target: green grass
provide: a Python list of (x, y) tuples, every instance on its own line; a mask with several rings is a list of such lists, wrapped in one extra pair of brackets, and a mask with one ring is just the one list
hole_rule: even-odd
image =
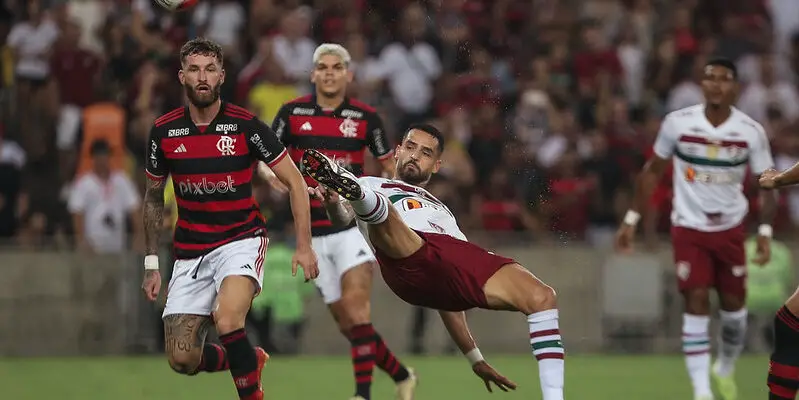
[[(24, 359), (0, 359), (0, 398), (19, 400), (81, 400), (236, 399), (228, 373), (204, 374), (186, 378), (172, 373), (162, 358), (140, 358)], [(598, 356), (567, 357), (566, 399), (574, 400), (691, 400), (691, 394), (682, 358), (678, 356), (640, 356), (622, 357)], [(407, 359), (408, 364), (417, 368), (421, 381), (416, 400), (514, 399), (540, 399), (537, 371), (531, 356), (492, 357), (488, 360), (501, 372), (519, 384), (518, 391), (510, 394), (487, 394), (462, 357), (436, 357)], [(341, 357), (321, 358), (276, 358), (268, 363), (264, 373), (266, 398), (274, 400), (347, 400), (352, 393), (353, 386), (349, 359)], [(765, 379), (767, 371), (767, 358), (759, 357), (744, 357), (739, 363), (737, 373), (741, 400), (755, 400), (766, 398)], [(375, 400), (393, 399), (393, 385), (385, 375), (377, 370), (373, 396)]]

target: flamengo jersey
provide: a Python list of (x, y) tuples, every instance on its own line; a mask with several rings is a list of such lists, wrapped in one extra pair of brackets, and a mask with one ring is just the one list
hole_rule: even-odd
[(224, 244), (247, 237), (265, 235), (265, 221), (253, 197), (251, 182), (256, 161), (260, 160), (271, 166), (276, 165), (288, 153), (270, 128), (245, 109), (223, 101), (219, 113), (205, 129), (199, 129), (192, 121), (187, 107), (176, 109), (157, 119), (152, 127), (147, 151), (146, 172), (149, 179), (162, 180), (171, 174), (178, 208), (178, 219), (175, 230), (174, 243), (176, 258), (183, 259), (199, 257)]
[[(303, 154), (306, 149), (315, 149), (341, 163), (356, 176), (362, 176), (366, 147), (381, 161), (392, 156), (393, 150), (387, 139), (381, 119), (375, 109), (354, 99), (346, 98), (339, 107), (331, 111), (325, 111), (317, 103), (315, 95), (309, 95), (294, 100), (284, 105), (279, 111), (273, 123), (273, 129), (287, 148), (293, 161), (299, 163)], [(351, 228), (355, 224), (345, 227), (333, 227), (320, 201), (311, 198), (312, 236), (320, 236), (335, 233)], [(317, 185), (312, 178), (305, 176), (306, 183), (312, 187)]]
[[(405, 182), (378, 177), (364, 177), (359, 179), (360, 183), (387, 198), (400, 215), (404, 222), (413, 230), (432, 233), (445, 234), (466, 242), (466, 236), (462, 233), (452, 212), (439, 200), (423, 188), (405, 183)], [(358, 225), (363, 235), (368, 239), (368, 233), (365, 223), (358, 221)]]
[(742, 223), (748, 211), (748, 202), (743, 193), (743, 182), (747, 175), (747, 166), (751, 167), (751, 172), (757, 175), (774, 166), (769, 143), (762, 126), (735, 107), (728, 120), (718, 127), (714, 127), (705, 117), (703, 104), (671, 112), (664, 120), (654, 146), (654, 153), (663, 159), (674, 158), (673, 174), (674, 188), (673, 209), (671, 219), (673, 225), (707, 232), (714, 232), (730, 229)]

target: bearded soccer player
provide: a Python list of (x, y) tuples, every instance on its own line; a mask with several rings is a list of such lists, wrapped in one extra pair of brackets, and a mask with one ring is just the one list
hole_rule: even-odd
[[(150, 301), (156, 300), (161, 284), (157, 254), (163, 215), (164, 187), (167, 176), (172, 176), (179, 214), (174, 236), (175, 263), (168, 291), (164, 313), (166, 352), (170, 366), (180, 374), (193, 375), (201, 371), (211, 372), (230, 370), (240, 399), (261, 400), (264, 394), (261, 384), (261, 371), (269, 356), (261, 349), (251, 347), (244, 329), (246, 316), (253, 298), (261, 289), (267, 245), (265, 222), (253, 198), (251, 183), (256, 160), (269, 164), (279, 179), (289, 188), (296, 227), (297, 247), (293, 261), (294, 272), (301, 265), (307, 281), (318, 275), (316, 257), (310, 242), (310, 218), (307, 188), (303, 178), (272, 130), (243, 108), (221, 101), (218, 94), (225, 77), (222, 50), (218, 44), (199, 37), (185, 44), (180, 52), (181, 67), (178, 77), (190, 101), (189, 106), (174, 110), (157, 119), (150, 133), (146, 163), (148, 182), (144, 205), (144, 217), (147, 252), (142, 290)], [(204, 343), (208, 327), (213, 321), (223, 346)]]
[[(769, 400), (794, 400), (799, 389), (799, 288), (777, 313), (774, 320), (774, 350), (771, 356), (767, 382), (769, 390)], [(778, 189), (787, 186), (799, 184), (799, 163), (781, 173), (773, 170), (766, 171), (760, 178), (760, 187), (767, 190)]]
[[(341, 333), (350, 341), (353, 372), (356, 383), (354, 400), (366, 400), (370, 399), (373, 370), (376, 365), (389, 374), (396, 384), (397, 400), (412, 400), (417, 383), (415, 372), (399, 362), (372, 325), (370, 315), (370, 299), (375, 257), (369, 246), (355, 225), (333, 226), (319, 200), (311, 200), (311, 208), (313, 247), (319, 257), (320, 276), (315, 282)], [(339, 44), (327, 44), (319, 45), (313, 56), (314, 68), (310, 77), (316, 88), (315, 94), (296, 99), (284, 105), (279, 111), (273, 124), (273, 128), (295, 162), (299, 162), (305, 149), (314, 149), (334, 158), (358, 176), (363, 174), (365, 153), (368, 148), (381, 163), (385, 171), (394, 172), (393, 150), (388, 142), (381, 119), (375, 109), (346, 95), (347, 86), (353, 77), (349, 67), (351, 61), (349, 52)], [(307, 178), (308, 185), (315, 185), (312, 179)]]
[(526, 314), (532, 351), (538, 362), (543, 400), (562, 400), (564, 381), (564, 351), (559, 330), (555, 291), (513, 260), (494, 254), (468, 242), (449, 209), (422, 187), (440, 167), (444, 145), (442, 133), (431, 125), (414, 125), (407, 132), (395, 152), (396, 171), (393, 179), (374, 177), (357, 178), (318, 151), (309, 150), (304, 153), (301, 165), (304, 173), (314, 178), (322, 187), (309, 189), (315, 197), (321, 199), (331, 220), (338, 226), (345, 226), (355, 219), (374, 249), (385, 283), (402, 299), (410, 304), (438, 310), (450, 335), (471, 364), (473, 370), (484, 382), (490, 392), (492, 382), (502, 390), (515, 389), (516, 385), (493, 369), (483, 358), (467, 326), (464, 311), (473, 308), (516, 311)]
[[(636, 225), (646, 202), (672, 158), (674, 189), (671, 236), (679, 288), (685, 300), (682, 335), (683, 352), (696, 400), (712, 400), (711, 374), (715, 380), (722, 398), (728, 400), (737, 399), (737, 390), (733, 375), (735, 364), (743, 348), (747, 324), (746, 293), (745, 218), (748, 212), (748, 202), (742, 190), (748, 167), (755, 176), (767, 173), (774, 167), (769, 142), (762, 126), (733, 106), (739, 88), (736, 66), (727, 59), (715, 59), (706, 64), (702, 81), (705, 103), (672, 112), (665, 117), (654, 145), (654, 155), (646, 164), (638, 177), (633, 209), (628, 211), (617, 233), (616, 240), (617, 249), (622, 252), (631, 252)], [(765, 264), (770, 257), (771, 224), (777, 205), (772, 192), (762, 191), (756, 263)], [(715, 288), (719, 298), (721, 330), (717, 358), (711, 369), (709, 324), (710, 320), (710, 288)]]

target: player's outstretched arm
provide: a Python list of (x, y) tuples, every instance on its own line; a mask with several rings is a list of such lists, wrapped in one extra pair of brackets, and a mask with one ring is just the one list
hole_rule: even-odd
[(350, 205), (346, 200), (341, 198), (336, 192), (320, 186), (312, 188), (308, 189), (309, 194), (319, 201), (321, 201), (331, 222), (334, 226), (341, 227), (349, 225), (355, 217), (355, 214)]
[(277, 164), (273, 165), (272, 169), (277, 177), (288, 189), (292, 214), (294, 219), (296, 239), (296, 248), (293, 272), (296, 275), (298, 264), (303, 267), (306, 280), (315, 279), (318, 275), (318, 269), (316, 256), (311, 247), (311, 231), (310, 202), (307, 192), (308, 188), (303, 177), (292, 160), (288, 157), (283, 157)]
[(487, 390), (492, 393), (491, 383), (495, 384), (501, 391), (515, 390), (517, 386), (512, 381), (501, 375), (488, 364), (484, 359), (477, 345), (470, 332), (466, 319), (465, 312), (438, 311), (449, 334), (458, 347), (468, 360), (472, 368), (473, 372), (483, 380)]

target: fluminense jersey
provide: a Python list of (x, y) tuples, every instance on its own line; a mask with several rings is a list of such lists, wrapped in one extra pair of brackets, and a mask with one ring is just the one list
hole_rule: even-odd
[[(433, 233), (446, 234), (460, 240), (467, 241), (466, 236), (462, 233), (452, 212), (440, 201), (426, 190), (420, 187), (408, 184), (401, 181), (377, 177), (363, 177), (359, 179), (361, 184), (371, 189), (387, 198), (398, 212), (405, 223), (413, 230)], [(358, 225), (365, 238), (369, 238), (365, 223), (358, 221)]]
[(673, 170), (674, 192), (671, 220), (673, 225), (708, 232), (715, 232), (730, 229), (742, 223), (748, 211), (748, 202), (743, 192), (743, 184), (747, 174), (747, 167), (751, 167), (751, 172), (757, 176), (774, 165), (768, 140), (762, 126), (744, 113), (734, 107), (728, 120), (716, 128), (706, 119), (704, 105), (697, 105), (672, 112), (663, 121), (654, 146), (654, 153), (663, 159), (673, 158), (674, 166)]

